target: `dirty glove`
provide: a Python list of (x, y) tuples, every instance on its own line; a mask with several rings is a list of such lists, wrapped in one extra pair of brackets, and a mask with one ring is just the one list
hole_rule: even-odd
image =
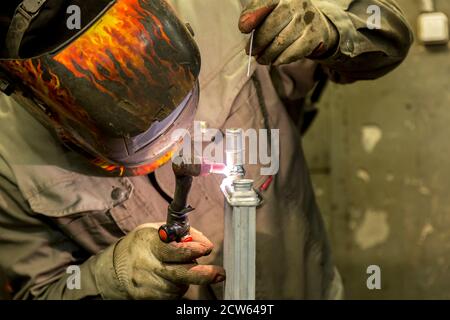
[(251, 33), (255, 28), (255, 35), (253, 49), (253, 55), (257, 56), (257, 61), (262, 64), (271, 64), (277, 65), (290, 63), (303, 58), (321, 58), (333, 53), (337, 48), (339, 35), (336, 28), (328, 19), (314, 4), (314, 0), (250, 0), (241, 14), (239, 22), (239, 29), (244, 33)]
[(95, 278), (98, 289), (104, 299), (179, 299), (185, 294), (190, 284), (202, 285), (220, 282), (225, 279), (225, 272), (222, 267), (209, 265), (198, 265), (195, 260), (210, 253), (213, 247), (212, 243), (201, 233), (191, 227), (192, 242), (164, 244), (158, 237), (158, 225), (154, 224), (144, 226), (132, 232), (116, 244), (110, 247), (100, 254), (95, 265)]

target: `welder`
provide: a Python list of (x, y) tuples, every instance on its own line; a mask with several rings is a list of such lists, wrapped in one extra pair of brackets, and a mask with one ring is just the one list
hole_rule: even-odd
[[(247, 177), (254, 180), (265, 201), (257, 211), (256, 294), (257, 299), (338, 299), (343, 297), (342, 281), (333, 261), (323, 222), (317, 206), (302, 149), (299, 129), (287, 109), (301, 101), (324, 76), (338, 83), (377, 79), (395, 68), (405, 59), (412, 41), (411, 31), (399, 7), (391, 0), (253, 0), (243, 4), (233, 0), (92, 0), (14, 0), (0, 4), (0, 35), (3, 42), (0, 64), (0, 87), (5, 94), (0, 101), (0, 272), (7, 277), (9, 294), (16, 299), (136, 299), (221, 298), (223, 281), (226, 276), (222, 267), (223, 235), (223, 195), (219, 187), (223, 176), (213, 175), (194, 179), (187, 203), (197, 210), (190, 217), (192, 241), (165, 243), (159, 240), (158, 228), (167, 217), (167, 208), (175, 189), (175, 178), (169, 161), (182, 142), (170, 138), (173, 130), (190, 127), (194, 118), (211, 128), (280, 129), (280, 170), (272, 176), (260, 175), (261, 165), (246, 165)], [(67, 28), (68, 8), (71, 4), (80, 7), (81, 30)], [(79, 266), (81, 287), (72, 289), (67, 286), (69, 266)], [(378, 6), (382, 15), (379, 27), (368, 26), (368, 6)], [(252, 53), (256, 59), (247, 78), (249, 34), (254, 31)]]

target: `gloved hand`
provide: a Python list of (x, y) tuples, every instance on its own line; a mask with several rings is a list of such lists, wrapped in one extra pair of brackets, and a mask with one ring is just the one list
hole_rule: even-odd
[(255, 28), (255, 35), (253, 49), (253, 55), (257, 56), (257, 61), (262, 64), (271, 64), (277, 65), (290, 63), (303, 58), (321, 58), (337, 48), (339, 35), (336, 28), (314, 4), (314, 0), (251, 0), (244, 8), (239, 21), (239, 29), (244, 33), (251, 33)]
[(201, 233), (191, 227), (192, 242), (184, 243), (175, 243), (165, 244), (159, 239), (158, 232), (159, 225), (152, 224), (143, 226), (130, 233), (116, 244), (110, 247), (100, 254), (95, 265), (95, 278), (98, 289), (104, 299), (138, 299), (142, 300), (159, 299), (169, 300), (181, 298), (186, 292), (190, 284), (201, 285), (222, 282), (225, 278), (225, 271), (222, 267), (209, 265), (198, 265), (195, 260), (203, 256), (207, 256), (213, 249), (212, 243)]

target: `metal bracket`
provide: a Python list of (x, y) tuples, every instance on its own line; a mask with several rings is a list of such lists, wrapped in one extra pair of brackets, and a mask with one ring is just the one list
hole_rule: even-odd
[(226, 200), (230, 206), (237, 207), (255, 207), (259, 206), (262, 201), (262, 197), (260, 193), (253, 189), (253, 180), (241, 179), (237, 179), (239, 180), (234, 180), (232, 184), (224, 184), (223, 188), (223, 192)]
[(261, 202), (260, 195), (253, 189), (253, 180), (241, 179), (237, 179), (233, 181), (226, 178), (221, 187), (225, 197), (224, 248), (224, 264), (227, 274), (227, 278), (225, 284), (225, 293), (224, 295), (226, 300), (255, 300), (256, 276), (256, 208)]

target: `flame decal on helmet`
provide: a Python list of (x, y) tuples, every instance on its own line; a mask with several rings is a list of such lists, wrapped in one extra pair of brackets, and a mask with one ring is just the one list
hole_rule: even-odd
[[(163, 24), (158, 18), (149, 11), (142, 8), (141, 2), (149, 7), (151, 0), (120, 0), (98, 21), (77, 40), (60, 53), (55, 56), (54, 60), (62, 64), (78, 78), (83, 78), (93, 82), (99, 90), (109, 95), (115, 99), (120, 99), (117, 92), (113, 92), (102, 83), (110, 81), (118, 85), (137, 101), (145, 104), (149, 101), (141, 101), (142, 95), (136, 90), (142, 82), (143, 77), (149, 85), (160, 86), (158, 76), (151, 73), (155, 66), (164, 65), (166, 71), (172, 74), (172, 79), (180, 79), (180, 72), (184, 77), (184, 70), (178, 66), (171, 63), (161, 58), (161, 53), (156, 52), (156, 42), (172, 47), (171, 40), (165, 32)], [(176, 85), (185, 86), (187, 82), (181, 81)], [(153, 30), (147, 30), (149, 25)]]
[[(32, 89), (41, 102), (53, 107), (64, 106), (58, 109), (66, 118), (70, 118), (74, 122), (80, 122), (79, 119), (83, 119), (87, 122), (83, 122), (84, 126), (89, 123), (89, 115), (81, 109), (76, 107), (75, 100), (67, 88), (63, 87), (58, 76), (48, 69), (44, 73), (41, 60), (9, 60), (1, 62), (19, 77), (20, 77), (27, 86)], [(91, 128), (95, 133), (95, 127)], [(60, 119), (51, 119), (57, 121)]]
[[(106, 171), (120, 175), (147, 174), (170, 160), (178, 144), (170, 142), (168, 146), (157, 150), (149, 143), (145, 158), (136, 162), (126, 162), (128, 149), (116, 142), (147, 132), (155, 122), (163, 120), (173, 112), (196, 87), (200, 64), (198, 48), (187, 30), (164, 0), (116, 0), (96, 21), (63, 47), (30, 59), (0, 60), (0, 68), (5, 69), (13, 82), (18, 84), (15, 94), (29, 100), (34, 100), (46, 112), (42, 117), (45, 124), (54, 128), (60, 137), (88, 153), (89, 159)], [(198, 104), (198, 95), (190, 103), (192, 113)], [(142, 166), (124, 167), (123, 163), (142, 163)], [(41, 111), (36, 105), (27, 107), (38, 113)]]

